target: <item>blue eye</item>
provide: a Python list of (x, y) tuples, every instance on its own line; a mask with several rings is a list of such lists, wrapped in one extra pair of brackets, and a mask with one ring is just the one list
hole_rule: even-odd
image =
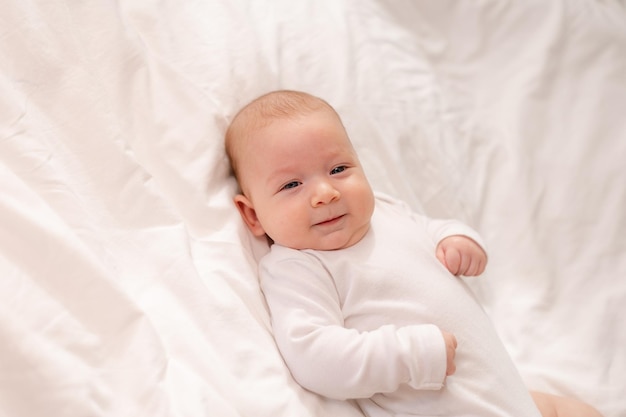
[(291, 182), (290, 182), (281, 187), (281, 190), (285, 190), (292, 189), (297, 187), (302, 184), (298, 181), (293, 181)]
[(345, 171), (348, 168), (345, 166), (340, 166), (333, 168), (330, 173), (332, 175), (340, 173)]

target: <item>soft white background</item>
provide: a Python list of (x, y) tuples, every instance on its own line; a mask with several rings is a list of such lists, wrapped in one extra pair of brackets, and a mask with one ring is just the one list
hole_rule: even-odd
[(619, 1), (401, 1), (273, 0), (201, 1), (147, 0), (70, 2), (0, 1), (0, 416), (360, 416), (350, 404), (322, 400), (293, 383), (272, 342), (267, 313), (256, 282), (253, 249), (261, 246), (250, 239), (229, 202), (235, 190), (223, 153), (222, 136), (229, 120), (241, 106), (259, 94), (278, 88), (303, 89), (327, 99), (341, 114), (375, 187), (404, 200), (431, 216), (460, 218), (482, 232), (491, 253), (487, 274), (469, 282), (492, 318), (529, 387), (579, 397), (594, 404), (608, 417), (626, 417), (626, 167), (626, 9)]

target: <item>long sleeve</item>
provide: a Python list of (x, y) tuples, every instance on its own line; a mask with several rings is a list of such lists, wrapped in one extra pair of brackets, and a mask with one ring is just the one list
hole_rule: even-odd
[(435, 219), (419, 214), (412, 210), (407, 203), (384, 194), (377, 193), (377, 198), (381, 201), (391, 204), (397, 210), (399, 215), (410, 217), (417, 223), (422, 224), (426, 232), (435, 245), (445, 238), (450, 236), (459, 235), (465, 236), (473, 240), (485, 250), (485, 245), (482, 239), (478, 233), (470, 227), (460, 221), (453, 219)]
[(328, 397), (340, 399), (355, 398), (367, 398), (377, 393), (395, 392), (403, 383), (415, 389), (437, 390), (442, 387), (446, 368), (445, 345), (440, 331), (435, 325), (425, 324), (404, 326), (384, 325), (372, 331), (362, 332), (344, 327), (340, 301), (333, 281), (324, 267), (315, 259), (305, 253), (283, 248), (277, 248), (281, 253), (280, 260), (276, 261), (273, 256), (265, 257), (260, 266), (261, 285), (271, 312), (274, 335), (278, 346), (292, 374), (298, 383), (308, 389)]

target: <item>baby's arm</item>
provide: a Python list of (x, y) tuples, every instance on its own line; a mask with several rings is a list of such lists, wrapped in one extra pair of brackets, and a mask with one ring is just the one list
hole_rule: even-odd
[(436, 251), (436, 258), (454, 275), (475, 276), (479, 275), (484, 271), (487, 261), (487, 255), (480, 245), (468, 237), (460, 235), (455, 235), (442, 239), (437, 246)]
[(420, 324), (404, 326), (384, 325), (366, 332), (346, 327), (334, 284), (323, 267), (314, 263), (293, 259), (287, 262), (268, 264), (262, 262), (260, 267), (261, 285), (271, 313), (273, 332), (278, 346), (293, 376), (303, 387), (325, 396), (338, 399), (357, 398), (367, 398), (377, 393), (394, 392), (404, 383), (416, 389), (440, 390), (447, 375), (454, 372), (453, 356), (455, 349), (455, 337), (431, 324)]
[(405, 205), (400, 205), (400, 208), (405, 210), (418, 224), (422, 224), (426, 232), (437, 245), (436, 250), (436, 258), (454, 275), (477, 276), (483, 272), (487, 263), (487, 256), (482, 244), (482, 240), (479, 234), (468, 226), (459, 221), (452, 219), (435, 219), (413, 212)]

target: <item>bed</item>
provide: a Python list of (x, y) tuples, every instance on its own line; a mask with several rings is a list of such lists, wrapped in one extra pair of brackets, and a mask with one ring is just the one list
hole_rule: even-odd
[(327, 99), (341, 114), (374, 187), (433, 217), (457, 217), (479, 230), (488, 246), (490, 263), (484, 276), (466, 280), (491, 318), (528, 388), (577, 397), (594, 405), (607, 417), (626, 417), (626, 116), (626, 10), (623, 2), (580, 0), (541, 1), (285, 0), (192, 1), (146, 0), (72, 2), (71, 0), (3, 2), (0, 32), (0, 416), (255, 416), (363, 416), (354, 403), (322, 399), (295, 384), (274, 345), (268, 313), (256, 279), (256, 260), (267, 247), (248, 233), (231, 202), (236, 189), (223, 151), (223, 132), (238, 109), (256, 96), (275, 89), (300, 89)]

